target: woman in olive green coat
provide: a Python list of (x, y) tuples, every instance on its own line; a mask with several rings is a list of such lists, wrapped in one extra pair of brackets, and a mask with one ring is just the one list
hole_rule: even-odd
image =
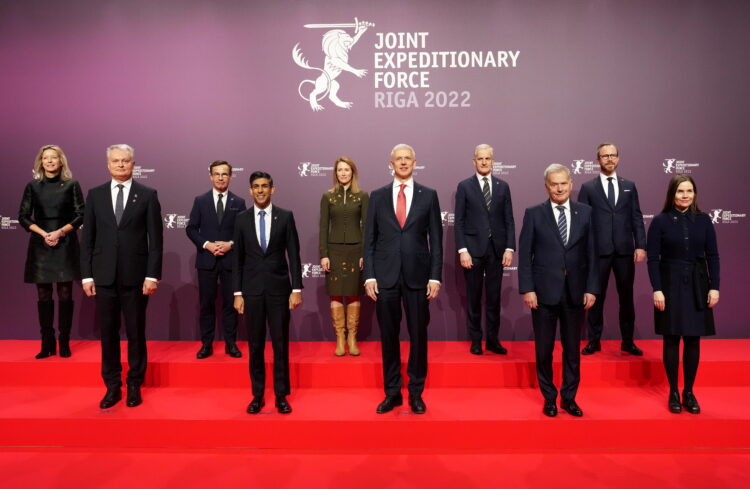
[[(355, 356), (359, 355), (356, 337), (360, 317), (362, 286), (361, 272), (363, 265), (363, 237), (369, 197), (358, 185), (358, 170), (354, 161), (344, 156), (338, 158), (334, 166), (333, 187), (323, 194), (320, 204), (320, 228), (319, 239), (321, 266), (326, 273), (326, 290), (331, 299), (330, 306), (333, 325), (336, 335), (335, 356), (344, 356), (348, 345), (349, 354)], [(348, 328), (348, 340), (346, 334)]]

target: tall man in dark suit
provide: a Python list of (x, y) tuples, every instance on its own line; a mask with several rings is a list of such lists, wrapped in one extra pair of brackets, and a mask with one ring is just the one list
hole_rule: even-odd
[(89, 191), (86, 202), (81, 249), (82, 286), (86, 296), (95, 296), (98, 322), (101, 330), (102, 362), (102, 375), (107, 391), (100, 403), (101, 409), (107, 409), (115, 405), (121, 398), (120, 316), (124, 317), (128, 342), (127, 407), (134, 407), (142, 403), (140, 388), (144, 381), (147, 363), (147, 356), (145, 332), (148, 297), (156, 291), (161, 277), (163, 232), (160, 205), (156, 191), (133, 180), (132, 175), (135, 162), (133, 148), (125, 144), (107, 147), (108, 168), (113, 180)]
[(292, 212), (271, 204), (271, 197), (275, 190), (272, 178), (268, 173), (257, 171), (250, 176), (250, 191), (255, 205), (237, 216), (235, 227), (234, 242), (235, 251), (233, 271), (234, 307), (241, 314), (247, 313), (245, 317), (250, 351), (250, 371), (253, 398), (246, 411), (251, 414), (258, 414), (264, 405), (265, 373), (264, 353), (267, 323), (270, 333), (274, 356), (274, 382), (275, 406), (280, 414), (289, 414), (293, 410), (286, 397), (290, 394), (290, 381), (288, 353), (290, 310), (297, 308), (302, 302), (302, 279), (299, 240)]
[(621, 337), (621, 350), (634, 355), (643, 355), (643, 351), (634, 344), (634, 331), (635, 313), (633, 291), (635, 264), (645, 260), (646, 237), (642, 214), (639, 204), (638, 194), (634, 183), (618, 176), (615, 171), (619, 163), (619, 152), (617, 147), (610, 143), (603, 143), (597, 147), (597, 157), (601, 170), (601, 175), (582, 185), (578, 201), (593, 207), (593, 228), (599, 255), (598, 264), (600, 283), (600, 294), (597, 301), (588, 314), (588, 342), (581, 352), (586, 356), (601, 350), (600, 340), (603, 328), (603, 308), (610, 274), (613, 270), (620, 303), (619, 314)]
[(376, 304), (376, 313), (381, 332), (385, 398), (377, 407), (377, 413), (385, 413), (402, 404), (401, 385), (402, 384), (399, 336), (403, 302), (410, 339), (410, 351), (407, 369), (410, 409), (416, 414), (423, 414), (427, 409), (422, 397), (427, 371), (427, 327), (429, 323), (429, 302), (439, 295), (442, 267), (442, 225), (437, 192), (414, 182), (413, 173), (416, 163), (415, 151), (409, 145), (399, 144), (391, 152), (391, 163), (395, 178), (394, 182), (372, 192), (365, 226), (364, 261), (365, 292)]
[(237, 316), (233, 301), (232, 275), (233, 255), (233, 238), (236, 215), (246, 209), (244, 200), (228, 190), (232, 175), (232, 167), (228, 162), (221, 160), (212, 162), (209, 168), (212, 190), (195, 198), (186, 230), (188, 236), (197, 248), (196, 267), (198, 274), (200, 306), (200, 328), (202, 345), (196, 356), (200, 360), (212, 355), (216, 319), (215, 314), (215, 304), (218, 281), (221, 287), (223, 336), (225, 343), (225, 353), (239, 359), (242, 355), (236, 344), (236, 328)]
[(467, 291), (467, 324), (471, 340), (470, 353), (478, 355), (483, 354), (481, 345), (482, 293), (486, 289), (486, 350), (500, 354), (507, 354), (507, 349), (500, 344), (498, 337), (500, 318), (500, 294), (503, 267), (510, 266), (515, 248), (515, 231), (510, 189), (506, 182), (492, 176), (493, 158), (493, 148), (482, 143), (475, 148), (473, 163), (477, 173), (458, 184), (455, 200), (455, 240), (461, 265), (464, 269)]
[(519, 291), (523, 296), (524, 303), (531, 309), (535, 341), (537, 375), (541, 391), (545, 399), (543, 413), (549, 417), (557, 415), (556, 400), (558, 392), (553, 382), (552, 361), (557, 324), (559, 319), (561, 341), (563, 349), (563, 382), (560, 390), (561, 408), (574, 416), (582, 416), (582, 411), (575, 400), (580, 379), (580, 335), (585, 311), (595, 303), (599, 286), (594, 238), (592, 227), (591, 209), (588, 205), (573, 202), (569, 199), (573, 184), (568, 168), (558, 164), (552, 164), (545, 171), (545, 186), (550, 198), (538, 205), (526, 209), (519, 244)]

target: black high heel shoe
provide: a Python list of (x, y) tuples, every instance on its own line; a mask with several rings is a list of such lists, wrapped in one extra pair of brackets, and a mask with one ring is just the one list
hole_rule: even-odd
[(700, 407), (697, 400), (694, 395), (691, 391), (683, 391), (682, 400), (682, 404), (686, 409), (686, 410), (692, 414), (698, 414), (701, 412)]

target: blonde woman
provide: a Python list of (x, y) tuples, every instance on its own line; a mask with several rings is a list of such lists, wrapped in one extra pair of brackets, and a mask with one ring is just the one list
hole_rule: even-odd
[[(335, 356), (345, 356), (347, 346), (350, 355), (356, 356), (360, 354), (357, 344), (356, 337), (360, 318), (362, 286), (361, 272), (363, 265), (362, 242), (369, 198), (368, 194), (359, 188), (357, 167), (355, 161), (343, 156), (336, 160), (334, 167), (333, 187), (323, 194), (320, 204), (320, 229), (319, 238), (321, 266), (326, 273), (326, 290), (331, 299), (330, 306), (332, 321), (336, 336)], [(348, 339), (346, 334), (348, 328)]]
[(57, 350), (53, 325), (54, 315), (53, 284), (57, 283), (58, 309), (59, 349), (61, 357), (71, 357), (69, 342), (73, 315), (72, 280), (80, 280), (79, 247), (76, 229), (83, 223), (84, 199), (79, 183), (73, 179), (65, 154), (59, 146), (46, 145), (39, 150), (34, 163), (34, 179), (26, 185), (19, 211), (19, 222), (30, 234), (24, 277), (25, 283), (36, 283), (38, 293), (38, 312), (42, 341), (41, 352), (35, 356), (39, 359), (55, 355)]

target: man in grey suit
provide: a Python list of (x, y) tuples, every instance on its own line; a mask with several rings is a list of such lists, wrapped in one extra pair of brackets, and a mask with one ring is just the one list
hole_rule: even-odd
[(603, 310), (610, 273), (614, 272), (615, 282), (619, 298), (619, 319), (621, 335), (621, 350), (632, 355), (643, 355), (643, 351), (634, 344), (634, 331), (635, 313), (633, 291), (635, 264), (645, 260), (646, 235), (636, 187), (633, 182), (617, 176), (616, 172), (619, 162), (619, 152), (617, 147), (610, 143), (601, 143), (597, 149), (597, 157), (601, 170), (600, 175), (582, 185), (578, 201), (593, 207), (593, 228), (598, 254), (598, 264), (600, 283), (600, 294), (597, 301), (588, 314), (588, 342), (581, 354), (590, 355), (601, 350), (600, 340), (603, 328)]
[(560, 336), (563, 349), (563, 382), (560, 390), (561, 408), (574, 416), (582, 416), (582, 411), (575, 400), (580, 380), (580, 335), (585, 312), (595, 303), (599, 285), (590, 206), (569, 200), (573, 184), (568, 168), (558, 164), (552, 164), (545, 171), (545, 186), (550, 198), (540, 204), (526, 209), (519, 241), (519, 291), (523, 296), (524, 304), (531, 309), (535, 340), (536, 370), (540, 388), (544, 398), (543, 414), (552, 417), (557, 414), (556, 400), (558, 392), (553, 382), (552, 362), (557, 322), (560, 322)]

